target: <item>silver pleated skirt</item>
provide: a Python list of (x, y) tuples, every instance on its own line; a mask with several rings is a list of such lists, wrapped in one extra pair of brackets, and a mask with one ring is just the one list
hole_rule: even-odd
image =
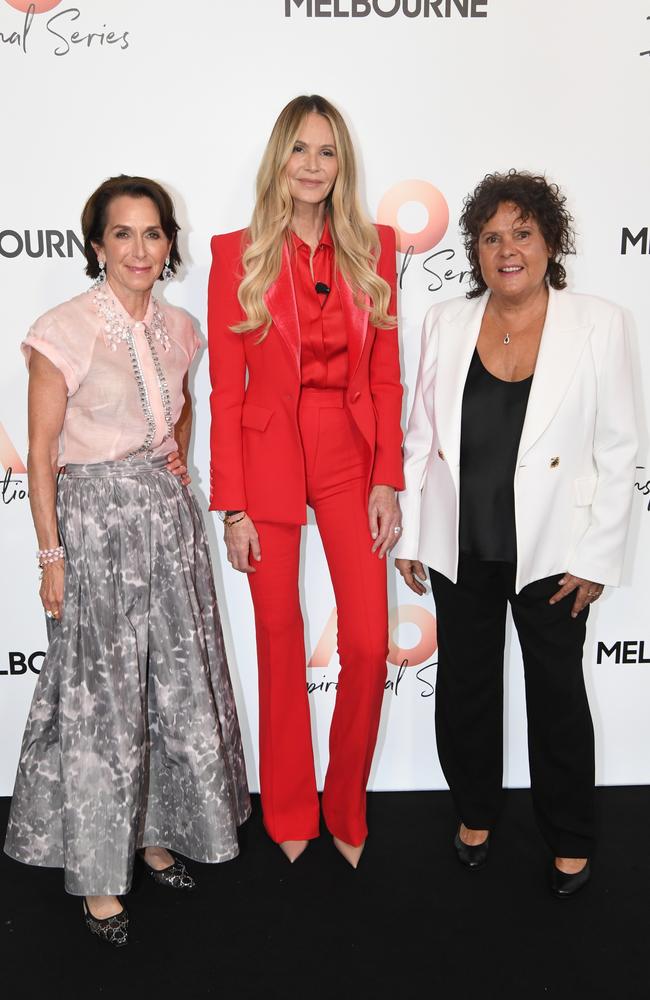
[(242, 745), (218, 613), (211, 564), (201, 513), (191, 492), (166, 469), (164, 460), (68, 466), (59, 483), (57, 505), (59, 529), (66, 553), (64, 606), (61, 622), (48, 622), (49, 645), (34, 695), (23, 740), (5, 847), (7, 854), (27, 864), (64, 868), (66, 891), (79, 895), (123, 894), (130, 889), (135, 851), (143, 846), (162, 846), (201, 862), (222, 862), (238, 854), (237, 827), (248, 817), (250, 806)]

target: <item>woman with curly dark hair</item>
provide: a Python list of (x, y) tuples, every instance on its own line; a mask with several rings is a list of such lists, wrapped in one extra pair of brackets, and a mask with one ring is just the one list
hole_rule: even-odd
[(397, 566), (409, 588), (422, 595), (425, 564), (429, 567), (438, 620), (436, 727), (439, 756), (461, 820), (454, 842), (459, 861), (473, 870), (485, 864), (501, 801), (503, 729), (503, 663), (506, 611), (510, 603), (524, 661), (531, 784), (537, 823), (554, 856), (551, 885), (557, 896), (569, 896), (588, 881), (594, 837), (594, 737), (582, 670), (582, 655), (588, 610), (606, 586), (620, 583), (634, 472), (636, 441), (630, 358), (623, 311), (605, 300), (567, 292), (563, 258), (574, 251), (572, 220), (560, 190), (543, 177), (514, 171), (486, 176), (466, 200), (460, 222), (472, 274), (468, 295), (433, 306), (425, 317), (420, 366), (405, 447), (405, 491), (402, 495), (403, 535), (395, 551)]

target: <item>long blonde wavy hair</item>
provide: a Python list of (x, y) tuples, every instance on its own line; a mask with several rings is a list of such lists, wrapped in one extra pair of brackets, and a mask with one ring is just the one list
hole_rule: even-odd
[[(246, 248), (242, 256), (243, 276), (238, 291), (238, 297), (246, 318), (231, 328), (236, 332), (243, 333), (261, 328), (260, 342), (267, 335), (272, 319), (264, 301), (264, 295), (281, 270), (283, 246), (288, 239), (293, 209), (286, 168), (305, 115), (315, 111), (327, 119), (333, 132), (338, 161), (338, 174), (327, 200), (326, 210), (338, 270), (354, 292), (355, 300), (361, 307), (369, 309), (371, 323), (383, 329), (396, 326), (396, 318), (389, 314), (391, 288), (375, 269), (380, 247), (377, 232), (361, 208), (357, 191), (357, 172), (354, 151), (349, 131), (340, 113), (330, 102), (317, 94), (294, 98), (281, 112), (274, 126), (258, 171), (256, 189), (256, 203), (246, 237)], [(364, 295), (369, 297), (370, 305), (364, 306)]]

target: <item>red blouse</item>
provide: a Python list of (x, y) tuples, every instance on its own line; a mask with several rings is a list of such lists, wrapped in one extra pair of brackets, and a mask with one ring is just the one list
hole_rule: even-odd
[[(334, 247), (326, 220), (319, 244), (313, 254), (309, 245), (292, 232), (294, 252), (291, 256), (292, 275), (294, 284), (301, 338), (301, 383), (303, 387), (346, 389), (348, 384), (348, 361), (347, 332), (336, 277)], [(315, 287), (320, 282), (331, 288), (328, 294), (318, 293)]]

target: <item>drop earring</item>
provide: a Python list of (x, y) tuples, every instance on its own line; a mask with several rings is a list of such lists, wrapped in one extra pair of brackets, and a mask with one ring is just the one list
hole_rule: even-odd
[(174, 273), (170, 266), (170, 260), (169, 255), (165, 261), (165, 265), (162, 272), (162, 279), (166, 281), (171, 279)]
[(98, 260), (99, 269), (99, 273), (96, 278), (94, 282), (93, 287), (98, 288), (106, 282), (106, 274), (105, 269), (106, 265), (104, 260)]

